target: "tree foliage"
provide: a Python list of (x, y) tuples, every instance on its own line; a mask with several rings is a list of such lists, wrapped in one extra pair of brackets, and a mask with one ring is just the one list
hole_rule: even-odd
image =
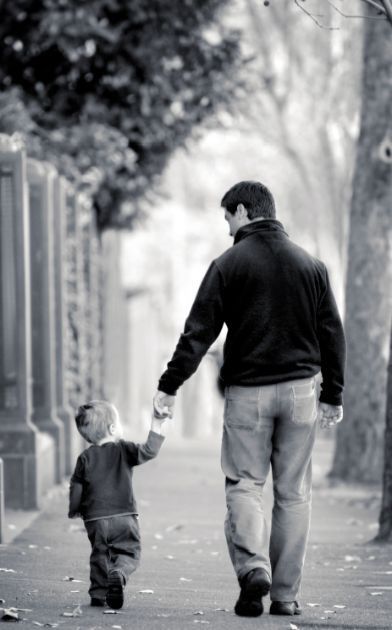
[[(129, 225), (134, 217), (136, 202), (152, 185), (163, 169), (171, 152), (185, 141), (194, 127), (214, 112), (219, 104), (233, 96), (236, 89), (235, 66), (239, 61), (238, 36), (218, 22), (219, 12), (226, 0), (120, 0), (5, 0), (0, 10), (0, 36), (3, 43), (0, 67), (0, 83), (8, 92), (7, 100), (2, 102), (6, 109), (19, 100), (18, 106), (29, 135), (36, 138), (35, 149), (48, 159), (55, 160), (61, 170), (84, 186), (93, 185), (100, 227)], [(1, 131), (9, 131), (2, 116)], [(123, 204), (131, 198), (135, 204)]]

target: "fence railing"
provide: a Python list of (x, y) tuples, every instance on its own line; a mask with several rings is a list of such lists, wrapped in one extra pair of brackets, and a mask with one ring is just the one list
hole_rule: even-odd
[(82, 444), (73, 424), (74, 408), (86, 400), (103, 396), (105, 378), (116, 379), (127, 359), (125, 347), (116, 365), (105, 357), (105, 336), (114, 323), (106, 320), (105, 296), (115, 294), (119, 309), (127, 309), (120, 281), (113, 282), (113, 274), (106, 271), (119, 263), (118, 236), (114, 233), (103, 235), (98, 234), (93, 210), (88, 199), (77, 193), (67, 181), (49, 164), (29, 159), (23, 146), (13, 138), (0, 135), (0, 456), (4, 462), (4, 493), (6, 505), (19, 508), (36, 508), (47, 489), (71, 472)]

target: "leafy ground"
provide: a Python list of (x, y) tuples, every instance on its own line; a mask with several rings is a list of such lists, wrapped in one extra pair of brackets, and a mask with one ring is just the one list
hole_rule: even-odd
[[(2, 606), (20, 608), (19, 615), (25, 627), (53, 627), (96, 630), (111, 628), (133, 628), (137, 630), (181, 630), (209, 625), (211, 629), (224, 630), (248, 628), (284, 629), (343, 628), (367, 630), (392, 628), (392, 548), (376, 546), (368, 541), (375, 535), (380, 495), (375, 489), (341, 486), (329, 487), (323, 478), (329, 461), (331, 442), (319, 440), (315, 458), (315, 481), (313, 522), (302, 592), (303, 616), (290, 618), (272, 617), (268, 614), (268, 600), (263, 618), (249, 620), (236, 617), (232, 610), (237, 594), (237, 584), (226, 551), (222, 525), (225, 509), (222, 477), (220, 472), (218, 443), (170, 444), (170, 438), (158, 458), (136, 472), (136, 485), (144, 547), (142, 564), (127, 587), (125, 607), (116, 615), (88, 607), (88, 544), (81, 522), (66, 520), (67, 489), (65, 485), (53, 495), (44, 511), (9, 545), (1, 546), (0, 595), (5, 601)], [(272, 493), (267, 488), (266, 505), (270, 510)], [(63, 614), (75, 613), (72, 618)]]

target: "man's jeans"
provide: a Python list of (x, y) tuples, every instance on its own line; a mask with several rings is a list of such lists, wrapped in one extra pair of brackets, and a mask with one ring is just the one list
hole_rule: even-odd
[[(222, 468), (226, 478), (227, 514), (225, 524), (225, 532), (230, 555), (234, 568), (239, 579), (256, 567), (263, 567), (272, 578), (271, 601), (295, 601), (298, 597), (310, 524), (311, 496), (311, 457), (316, 431), (317, 403), (315, 377), (271, 385), (252, 387), (231, 386), (226, 388), (225, 397), (224, 431), (222, 445)], [(263, 490), (271, 462), (274, 497), (271, 532), (269, 537), (263, 507)]]
[(108, 587), (108, 574), (115, 569), (120, 572), (124, 579), (124, 585), (129, 576), (138, 567), (140, 559), (140, 537), (138, 521), (136, 515), (123, 515), (84, 522), (92, 548), (90, 558), (90, 587), (89, 591), (90, 597), (105, 600)]

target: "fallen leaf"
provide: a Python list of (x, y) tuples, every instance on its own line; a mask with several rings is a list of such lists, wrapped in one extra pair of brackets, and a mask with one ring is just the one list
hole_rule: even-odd
[(174, 556), (170, 555), (168, 555), (164, 557), (168, 560), (173, 560), (174, 558)]
[(182, 577), (181, 578), (180, 576), (179, 581), (186, 582), (190, 582), (193, 580), (188, 578)]
[(289, 626), (290, 630), (298, 630), (298, 629), (297, 625), (296, 625), (292, 623), (290, 623)]
[(218, 556), (219, 554), (219, 552), (217, 551), (211, 551), (210, 554), (212, 556)]
[(143, 589), (138, 592), (141, 594), (153, 594), (154, 592), (154, 590), (150, 589)]
[(204, 615), (204, 612), (202, 611), (197, 611), (192, 614), (194, 615)]
[(376, 592), (371, 592), (370, 595), (373, 596), (378, 596), (383, 595), (383, 593), (379, 591), (374, 591)]
[(80, 605), (79, 605), (71, 612), (63, 612), (62, 616), (69, 617), (77, 617), (82, 616), (82, 611), (80, 607)]
[(334, 610), (324, 610), (324, 612), (323, 610), (324, 614), (334, 614), (337, 612)]
[(19, 621), (19, 617), (18, 610), (15, 608), (11, 607), (9, 608), (0, 608), (0, 613), (2, 622), (3, 621)]
[(103, 614), (119, 614), (121, 613), (117, 610), (112, 609), (108, 609), (103, 611)]
[(319, 607), (320, 605), (321, 604), (317, 603), (308, 602), (306, 605), (310, 607)]
[(360, 562), (362, 561), (360, 557), (359, 556), (355, 556), (347, 555), (344, 558), (345, 562), (349, 562), (347, 563), (354, 562)]
[(50, 550), (53, 548), (49, 546), (44, 546), (44, 549), (46, 550)]
[(342, 609), (346, 608), (346, 605), (341, 605), (337, 604), (333, 606), (335, 607), (333, 608)]
[(155, 533), (154, 536), (155, 539), (158, 540), (163, 540), (163, 535), (159, 533)]
[(230, 612), (229, 609), (225, 608), (217, 608), (215, 609), (214, 610), (214, 611), (219, 612)]
[[(368, 556), (367, 560), (368, 559), (370, 561), (371, 561), (375, 560), (375, 556)], [(390, 562), (389, 564), (391, 564)]]
[(76, 583), (82, 583), (83, 581), (84, 580), (77, 579), (71, 576), (65, 576), (62, 581), (68, 581)]
[(13, 569), (4, 568), (0, 568), (0, 572), (16, 573), (17, 572)]
[(174, 525), (171, 525), (167, 527), (166, 527), (165, 531), (169, 533), (170, 532), (174, 531), (178, 531), (184, 528), (184, 525), (182, 524), (178, 524)]
[(206, 620), (194, 620), (194, 623), (207, 624), (211, 623), (210, 622)]
[(79, 590), (72, 590), (69, 592), (74, 593), (78, 593), (81, 591)]
[(33, 549), (39, 548), (38, 547), (38, 545), (34, 544), (30, 544), (29, 543), (28, 548)]
[(118, 625), (112, 625), (112, 628), (118, 630), (122, 630), (122, 626)]

